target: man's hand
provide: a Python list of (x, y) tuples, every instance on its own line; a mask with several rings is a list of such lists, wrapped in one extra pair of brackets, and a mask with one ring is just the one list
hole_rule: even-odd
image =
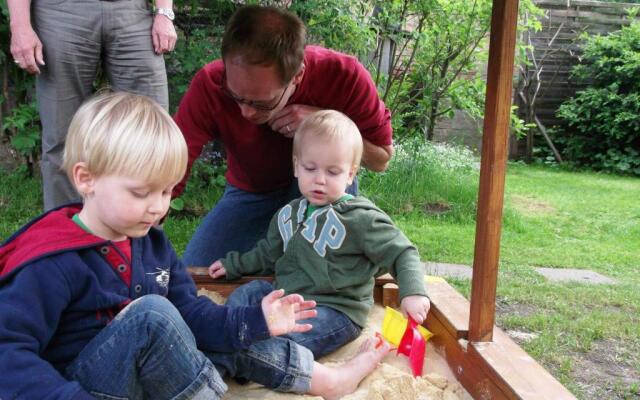
[(316, 304), (315, 301), (306, 301), (298, 294), (292, 294), (283, 297), (284, 293), (283, 289), (273, 291), (263, 298), (261, 305), (263, 313), (267, 322), (269, 331), (272, 336), (276, 336), (294, 332), (305, 332), (312, 329), (312, 324), (298, 324), (296, 321), (314, 317), (318, 314), (314, 308)]
[(43, 57), (43, 46), (40, 40), (30, 24), (23, 24), (18, 26), (12, 26), (11, 35), (10, 51), (17, 65), (26, 71), (31, 74), (39, 74), (40, 72), (38, 65), (45, 65)]
[(403, 298), (401, 302), (401, 309), (404, 315), (410, 315), (418, 324), (422, 324), (426, 318), (430, 308), (430, 301), (428, 297), (416, 295), (411, 295)]
[(272, 130), (280, 133), (286, 137), (291, 138), (294, 136), (297, 129), (303, 120), (310, 114), (321, 109), (320, 108), (299, 104), (292, 104), (286, 106), (281, 110), (274, 114), (268, 122)]
[(215, 279), (226, 275), (226, 270), (220, 260), (217, 260), (209, 267), (208, 272), (211, 277)]
[(154, 16), (152, 31), (152, 40), (155, 54), (161, 54), (173, 51), (177, 40), (177, 36), (173, 22), (163, 15), (158, 14)]

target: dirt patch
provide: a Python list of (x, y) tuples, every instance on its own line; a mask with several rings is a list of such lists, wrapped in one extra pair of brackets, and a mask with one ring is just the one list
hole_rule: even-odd
[(514, 315), (523, 317), (527, 317), (537, 313), (538, 309), (533, 305), (529, 304), (515, 303), (510, 303), (501, 299), (497, 299), (496, 304), (496, 310), (499, 315)]
[(426, 203), (423, 205), (423, 209), (426, 214), (433, 215), (441, 215), (445, 214), (450, 211), (451, 207), (449, 204), (441, 202), (435, 202), (431, 203)]
[(511, 203), (515, 209), (521, 212), (528, 214), (546, 214), (551, 213), (557, 211), (551, 204), (535, 199), (519, 195), (511, 195), (510, 198)]
[(573, 360), (572, 374), (577, 384), (584, 391), (584, 399), (609, 399), (614, 400), (621, 399), (640, 399), (640, 369), (636, 366), (640, 365), (640, 356), (625, 343), (611, 339), (593, 342), (590, 352), (583, 353), (576, 353)]

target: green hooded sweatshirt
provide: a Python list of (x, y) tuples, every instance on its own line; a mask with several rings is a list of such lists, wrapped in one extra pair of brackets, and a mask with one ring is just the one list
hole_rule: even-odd
[(401, 299), (409, 295), (426, 295), (423, 270), (417, 250), (402, 232), (394, 226), (389, 217), (364, 196), (338, 200), (334, 203), (317, 209), (306, 218), (308, 202), (304, 197), (293, 201), (279, 210), (271, 221), (266, 238), (259, 241), (255, 248), (241, 256), (238, 252), (231, 252), (222, 261), (226, 271), (227, 279), (237, 279), (244, 275), (275, 275), (274, 287), (285, 289), (285, 293), (298, 293), (322, 306), (328, 306), (344, 313), (355, 323), (361, 327), (365, 326), (368, 313), (373, 304), (373, 290), (376, 277), (388, 272), (395, 278), (399, 285)]

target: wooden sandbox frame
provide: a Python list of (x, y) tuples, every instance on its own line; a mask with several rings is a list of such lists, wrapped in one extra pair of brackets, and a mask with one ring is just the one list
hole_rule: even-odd
[[(507, 152), (518, 7), (518, 0), (493, 0), (492, 13), (480, 176), (471, 296), (470, 302), (444, 281), (427, 282), (427, 288), (431, 303), (431, 310), (424, 325), (436, 335), (430, 340), (443, 354), (455, 376), (474, 399), (544, 399), (553, 400), (576, 399), (573, 395), (501, 330), (495, 326), (495, 306)], [(247, 277), (234, 281), (223, 281), (210, 279), (205, 268), (191, 267), (190, 272), (198, 287), (218, 292), (225, 296), (238, 286), (253, 279), (270, 279), (263, 277)], [(389, 275), (377, 278), (374, 293), (375, 302), (393, 306), (398, 304), (397, 287)]]

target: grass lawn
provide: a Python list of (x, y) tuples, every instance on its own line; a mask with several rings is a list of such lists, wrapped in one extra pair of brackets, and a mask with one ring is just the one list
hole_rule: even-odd
[[(580, 399), (640, 399), (640, 179), (582, 172), (568, 172), (552, 168), (513, 164), (508, 167), (497, 304), (498, 323), (503, 329), (534, 334), (532, 340), (517, 339), (521, 346), (540, 362)], [(395, 221), (418, 247), (424, 260), (472, 265), (475, 228), (472, 214), (466, 218), (428, 215), (421, 211), (422, 207), (400, 207), (403, 211), (390, 211)], [(39, 211), (41, 202), (39, 182), (16, 174), (3, 174), (0, 178), (0, 238), (4, 239)], [(178, 252), (182, 252), (202, 213), (214, 203), (220, 189), (211, 189), (208, 193), (200, 189), (187, 194), (187, 210), (170, 218), (164, 226)], [(562, 284), (548, 282), (533, 269), (538, 266), (589, 269), (615, 279), (618, 283), (614, 285)], [(470, 281), (454, 280), (453, 284), (468, 297), (470, 290)]]
[[(509, 164), (505, 192), (505, 218), (502, 231), (500, 268), (497, 295), (497, 323), (504, 329), (535, 334), (532, 340), (517, 340), (525, 350), (541, 363), (580, 399), (639, 399), (640, 392), (640, 179), (592, 173), (565, 172), (557, 169)], [(424, 260), (472, 265), (475, 225), (449, 221), (445, 218), (429, 217), (420, 212), (394, 217), (397, 223), (419, 247)], [(617, 285), (565, 284), (548, 282), (533, 269), (540, 266), (547, 267), (589, 269), (615, 279)], [(469, 298), (470, 281), (452, 281), (454, 285)]]

